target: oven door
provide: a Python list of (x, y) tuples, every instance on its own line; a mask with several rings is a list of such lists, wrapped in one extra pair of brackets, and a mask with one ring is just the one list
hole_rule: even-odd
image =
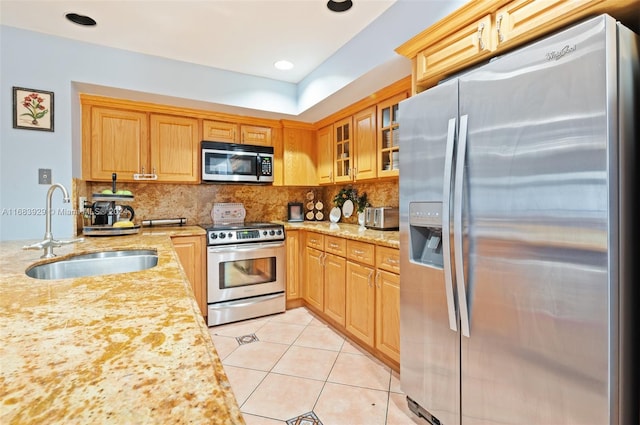
[(282, 292), (285, 290), (284, 266), (285, 256), (285, 246), (283, 241), (272, 243), (250, 243), (242, 245), (232, 245), (216, 247), (208, 247), (207, 264), (207, 275), (208, 303), (214, 303)]

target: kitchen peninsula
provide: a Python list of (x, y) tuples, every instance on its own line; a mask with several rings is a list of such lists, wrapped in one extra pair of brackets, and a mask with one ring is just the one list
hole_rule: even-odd
[(3, 403), (0, 407), (0, 422), (8, 424), (31, 423), (111, 423), (244, 424), (236, 401), (189, 284), (172, 246), (170, 236), (205, 234), (201, 228), (194, 226), (142, 232), (138, 235), (114, 237), (86, 238), (84, 242), (54, 249), (59, 258), (96, 251), (123, 249), (156, 249), (158, 254), (158, 266), (137, 272), (58, 280), (39, 280), (26, 277), (25, 268), (40, 261), (41, 251), (28, 251), (21, 248), (33, 241), (0, 242), (0, 337), (3, 342), (0, 352), (0, 378)]

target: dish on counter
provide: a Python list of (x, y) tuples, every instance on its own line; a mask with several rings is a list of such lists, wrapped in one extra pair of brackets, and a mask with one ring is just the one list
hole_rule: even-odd
[(330, 212), (330, 217), (329, 215), (330, 220), (332, 223), (336, 223), (340, 220), (341, 214), (340, 208), (334, 206)]
[(344, 203), (342, 207), (342, 213), (345, 218), (349, 218), (352, 214), (354, 209), (354, 206), (352, 200), (348, 199), (344, 202)]

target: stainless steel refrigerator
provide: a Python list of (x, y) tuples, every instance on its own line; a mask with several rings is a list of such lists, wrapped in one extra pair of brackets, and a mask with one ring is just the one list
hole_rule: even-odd
[(640, 189), (634, 185), (637, 165), (638, 36), (605, 14), (568, 28), (487, 63), (399, 103), (400, 143), (401, 335), (401, 388), (407, 395), (410, 409), (435, 424), (572, 424), (638, 424), (638, 316), (638, 276), (632, 273), (632, 262), (638, 262), (636, 215), (632, 208)]

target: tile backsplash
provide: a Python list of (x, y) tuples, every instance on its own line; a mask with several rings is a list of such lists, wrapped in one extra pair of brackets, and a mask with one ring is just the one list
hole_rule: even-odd
[[(339, 190), (348, 185), (339, 185), (315, 187), (291, 187), (236, 184), (210, 184), (190, 185), (138, 182), (118, 182), (118, 189), (131, 190), (135, 199), (128, 204), (135, 210), (135, 222), (152, 219), (186, 217), (188, 224), (199, 224), (208, 225), (212, 223), (211, 212), (214, 203), (233, 202), (243, 203), (247, 211), (245, 221), (287, 221), (287, 206), (289, 202), (305, 202), (306, 194), (313, 190), (315, 198), (324, 201), (324, 216), (326, 221), (333, 206), (332, 199)], [(372, 206), (398, 206), (398, 180), (371, 183), (359, 183), (351, 185), (361, 193), (365, 191)], [(73, 185), (74, 199), (85, 195), (90, 202), (92, 193), (100, 193), (103, 189), (111, 189), (111, 184), (107, 182), (90, 182), (74, 179)], [(355, 214), (349, 219), (342, 218), (341, 222), (358, 223)], [(82, 232), (83, 218), (79, 216), (77, 223), (78, 234)]]

